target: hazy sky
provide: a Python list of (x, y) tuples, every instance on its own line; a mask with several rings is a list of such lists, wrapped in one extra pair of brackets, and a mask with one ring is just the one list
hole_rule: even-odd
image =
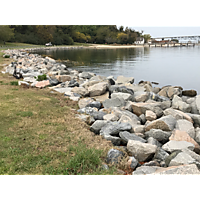
[(199, 35), (200, 37), (200, 26), (198, 27), (149, 27), (142, 27), (128, 26), (133, 28), (139, 31), (143, 30), (145, 34), (149, 34), (153, 37), (157, 37), (178, 36), (182, 36)]

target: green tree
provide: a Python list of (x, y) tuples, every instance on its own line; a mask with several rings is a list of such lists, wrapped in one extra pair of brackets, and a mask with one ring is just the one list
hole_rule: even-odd
[(11, 39), (14, 35), (14, 29), (9, 27), (8, 25), (1, 25), (0, 28), (0, 41), (3, 41), (5, 45), (5, 42)]
[(149, 39), (150, 40), (151, 39), (151, 35), (149, 34), (144, 34), (142, 37), (144, 38), (144, 42), (147, 43)]

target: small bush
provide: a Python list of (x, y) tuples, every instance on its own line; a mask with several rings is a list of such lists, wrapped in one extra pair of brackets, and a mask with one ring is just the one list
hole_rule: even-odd
[(44, 75), (39, 75), (37, 79), (37, 81), (42, 81), (47, 79), (46, 74), (42, 74)]
[(4, 58), (10, 58), (10, 55), (5, 55)]
[(12, 81), (11, 80), (10, 85), (16, 85), (17, 86), (18, 85), (18, 81)]

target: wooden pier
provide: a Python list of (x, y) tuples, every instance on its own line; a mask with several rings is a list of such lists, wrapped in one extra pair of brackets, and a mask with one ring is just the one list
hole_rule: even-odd
[(195, 43), (166, 43), (164, 44), (155, 43), (151, 44), (148, 44), (149, 47), (187, 47), (191, 46), (194, 47), (195, 45)]

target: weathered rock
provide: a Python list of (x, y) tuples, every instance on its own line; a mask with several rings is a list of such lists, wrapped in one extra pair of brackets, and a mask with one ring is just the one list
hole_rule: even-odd
[(134, 97), (136, 102), (146, 102), (144, 101), (148, 100), (149, 96), (149, 93), (147, 92), (143, 92), (139, 91), (134, 93)]
[(197, 92), (194, 90), (183, 90), (182, 93), (182, 95), (186, 96), (193, 97), (197, 95)]
[(100, 131), (102, 127), (103, 127), (108, 123), (110, 123), (106, 120), (96, 120), (92, 125), (90, 128), (90, 130), (96, 134), (99, 134)]
[(97, 96), (99, 96), (105, 93), (108, 87), (108, 83), (106, 82), (99, 82), (101, 83), (93, 84), (95, 85), (89, 87), (88, 89), (90, 97)]
[(157, 147), (156, 145), (146, 144), (148, 143), (143, 143), (138, 141), (132, 140), (128, 140), (127, 148), (130, 153), (140, 162), (147, 161), (151, 159), (154, 155), (156, 151)]
[(94, 117), (95, 120), (103, 120), (104, 115), (105, 115), (107, 114), (101, 111), (97, 112), (94, 112), (90, 114), (93, 118)]
[(151, 137), (150, 136), (147, 140), (148, 145), (149, 144), (156, 145), (157, 147), (161, 147), (162, 145), (162, 144), (158, 142), (155, 138)]
[(97, 101), (98, 101), (102, 103), (107, 99), (109, 99), (109, 92), (106, 92), (105, 94), (98, 96), (92, 97)]
[(136, 125), (138, 126), (134, 126), (133, 129), (134, 133), (144, 133), (145, 127), (144, 125)]
[(79, 74), (79, 76), (80, 78), (89, 79), (93, 76), (91, 73), (87, 72), (83, 72)]
[(94, 102), (91, 102), (84, 107), (94, 107), (98, 109), (99, 110), (101, 108), (102, 104), (101, 103), (97, 101), (92, 101)]
[(174, 95), (180, 96), (181, 94), (181, 90), (179, 88), (169, 87), (167, 91), (167, 96), (171, 99), (172, 99)]
[(156, 115), (153, 111), (149, 110), (146, 110), (145, 116), (146, 120), (151, 121), (156, 120), (157, 116)]
[(194, 144), (184, 141), (174, 141), (172, 140), (168, 142), (162, 146), (163, 149), (168, 152), (172, 152), (177, 150), (181, 150), (187, 148), (191, 150), (194, 150)]
[(121, 145), (121, 140), (122, 142), (121, 138), (115, 136), (109, 135), (102, 135), (103, 138), (107, 140), (112, 142), (112, 144), (116, 146)]
[(162, 118), (153, 121), (146, 126), (145, 131), (148, 131), (152, 129), (160, 129), (164, 131), (171, 131), (175, 128), (176, 120), (173, 116), (169, 115), (168, 116), (160, 117)]
[(170, 155), (165, 158), (165, 167), (168, 167), (170, 162), (171, 162), (171, 160), (175, 158), (178, 154), (182, 152), (181, 150), (175, 150), (177, 151), (173, 151)]
[(144, 124), (146, 123), (146, 119), (144, 114), (142, 114), (138, 117), (141, 119), (141, 123)]
[(184, 165), (191, 164), (195, 163), (195, 159), (194, 159), (189, 155), (183, 152), (180, 152), (176, 157), (171, 160), (168, 166), (170, 167), (171, 166), (175, 166)]
[(102, 128), (100, 131), (100, 135), (117, 135), (120, 133), (118, 132), (125, 131), (130, 131), (131, 129), (132, 128), (130, 124), (126, 123), (116, 122), (111, 122), (107, 124), (103, 127)]
[[(186, 148), (187, 149), (182, 149), (182, 152), (187, 153), (189, 155), (198, 162), (200, 162), (200, 155), (195, 153), (195, 152), (190, 150)], [(199, 167), (198, 166), (198, 168), (199, 168)]]
[(129, 157), (129, 159), (127, 163), (127, 167), (134, 170), (138, 165), (139, 164), (137, 160), (133, 157)]
[(176, 95), (175, 94), (172, 100), (172, 108), (180, 110), (187, 113), (191, 112), (191, 106), (188, 104), (182, 101), (182, 99)]
[(124, 99), (120, 98), (117, 98), (113, 99), (106, 99), (103, 103), (104, 108), (117, 107), (121, 107), (125, 106), (125, 102)]
[(42, 81), (38, 81), (35, 85), (35, 87), (39, 88), (43, 88), (50, 85), (50, 84), (49, 80), (44, 80)]
[(160, 165), (157, 161), (153, 160), (154, 161), (150, 161), (143, 164), (142, 166), (155, 166), (160, 167)]
[(157, 117), (161, 117), (163, 113), (162, 109), (163, 110), (169, 108), (171, 105), (171, 103), (166, 101), (165, 102), (149, 103), (132, 103), (132, 107), (133, 113), (137, 115), (138, 116), (142, 115), (140, 114), (145, 114), (146, 110), (150, 110), (154, 112), (157, 116)]
[(71, 92), (73, 92), (79, 94), (84, 97), (88, 96), (89, 94), (89, 92), (83, 87), (76, 87), (72, 88)]
[(134, 83), (134, 78), (132, 77), (130, 77), (118, 76), (116, 82), (116, 84), (119, 84), (132, 83), (130, 84)]
[(90, 115), (91, 114), (94, 112), (97, 112), (98, 110), (99, 109), (92, 107), (94, 108), (90, 107), (86, 107), (82, 108), (76, 111), (82, 114), (84, 114), (85, 113)]
[(119, 93), (117, 92), (126, 93), (132, 95), (134, 95), (134, 91), (131, 89), (126, 87), (126, 86), (112, 85), (109, 87), (109, 91), (110, 95), (113, 93)]
[(79, 83), (73, 79), (69, 82), (68, 87), (79, 87)]
[(69, 75), (58, 75), (56, 76), (55, 76), (58, 81), (61, 82), (71, 81), (71, 76)]
[(177, 175), (190, 175), (194, 174), (195, 175), (199, 175), (200, 173), (200, 172), (195, 164), (191, 164), (189, 165), (173, 166), (166, 168), (159, 168), (152, 174), (161, 175), (174, 175), (172, 174)]
[(119, 119), (116, 115), (112, 114), (107, 114), (103, 116), (103, 119), (109, 121), (117, 121)]
[(133, 128), (138, 125), (140, 125), (140, 121), (134, 116), (130, 116), (123, 114), (122, 115), (119, 120), (119, 122), (125, 123), (129, 123), (132, 127)]
[(87, 107), (85, 106), (91, 103), (95, 101), (91, 98), (82, 98), (84, 99), (80, 99), (78, 103), (79, 108), (81, 109), (85, 107)]
[(194, 139), (195, 137), (195, 130), (192, 123), (184, 119), (180, 120), (177, 120), (175, 127), (177, 130), (184, 131), (188, 133), (190, 137)]
[(123, 101), (131, 101), (135, 98), (131, 95), (132, 94), (119, 92), (117, 93), (112, 93), (111, 95), (111, 99), (121, 98), (125, 100)]
[(76, 117), (80, 119), (89, 125), (90, 125), (95, 122), (95, 120), (92, 116), (83, 114), (78, 115), (80, 114), (77, 114)]
[(124, 155), (125, 154), (121, 151), (114, 149), (110, 149), (108, 152), (106, 162), (109, 164), (118, 164), (120, 160)]
[(140, 166), (142, 167), (137, 167), (135, 171), (133, 171), (132, 175), (142, 175), (151, 174), (155, 172), (156, 172), (156, 170), (161, 168), (162, 167), (154, 166)]
[(152, 137), (157, 140), (163, 144), (169, 141), (169, 137), (170, 137), (172, 133), (170, 132), (164, 131), (160, 129), (152, 129), (149, 131), (145, 132), (145, 136), (148, 137)]
[(175, 120), (184, 119), (185, 119), (192, 123), (193, 123), (193, 121), (189, 114), (187, 114), (179, 110), (176, 110), (172, 108), (169, 108), (163, 111), (163, 112), (165, 116), (170, 115), (174, 117), (175, 118), (177, 119)]
[(73, 88), (54, 88), (52, 89), (60, 93), (64, 93), (71, 92), (71, 89)]
[(27, 88), (31, 85), (30, 84), (24, 81), (18, 81), (18, 85), (23, 86), (21, 87)]
[(51, 85), (54, 86), (58, 85), (59, 83), (58, 79), (54, 78), (56, 79), (50, 78), (49, 80)]
[(159, 161), (164, 161), (169, 155), (167, 152), (160, 147), (158, 148), (157, 149), (153, 158), (154, 159), (158, 160)]
[(172, 133), (172, 134), (169, 139), (169, 140), (180, 141), (186, 141), (191, 143), (194, 144), (195, 148), (194, 149), (195, 152), (200, 153), (200, 147), (198, 143), (192, 138), (190, 137), (188, 133), (184, 131), (174, 130)]
[[(196, 114), (186, 113), (187, 115), (191, 117), (192, 121), (192, 124), (194, 121), (194, 126), (200, 126), (200, 115)], [(188, 119), (188, 121), (189, 121), (189, 120)], [(190, 120), (190, 122), (191, 122), (191, 121)]]
[(122, 140), (126, 143), (129, 141), (127, 140), (132, 140), (139, 141), (143, 143), (146, 143), (146, 140), (138, 136), (133, 133), (131, 133), (127, 131), (121, 131), (123, 132), (119, 132), (119, 135)]

